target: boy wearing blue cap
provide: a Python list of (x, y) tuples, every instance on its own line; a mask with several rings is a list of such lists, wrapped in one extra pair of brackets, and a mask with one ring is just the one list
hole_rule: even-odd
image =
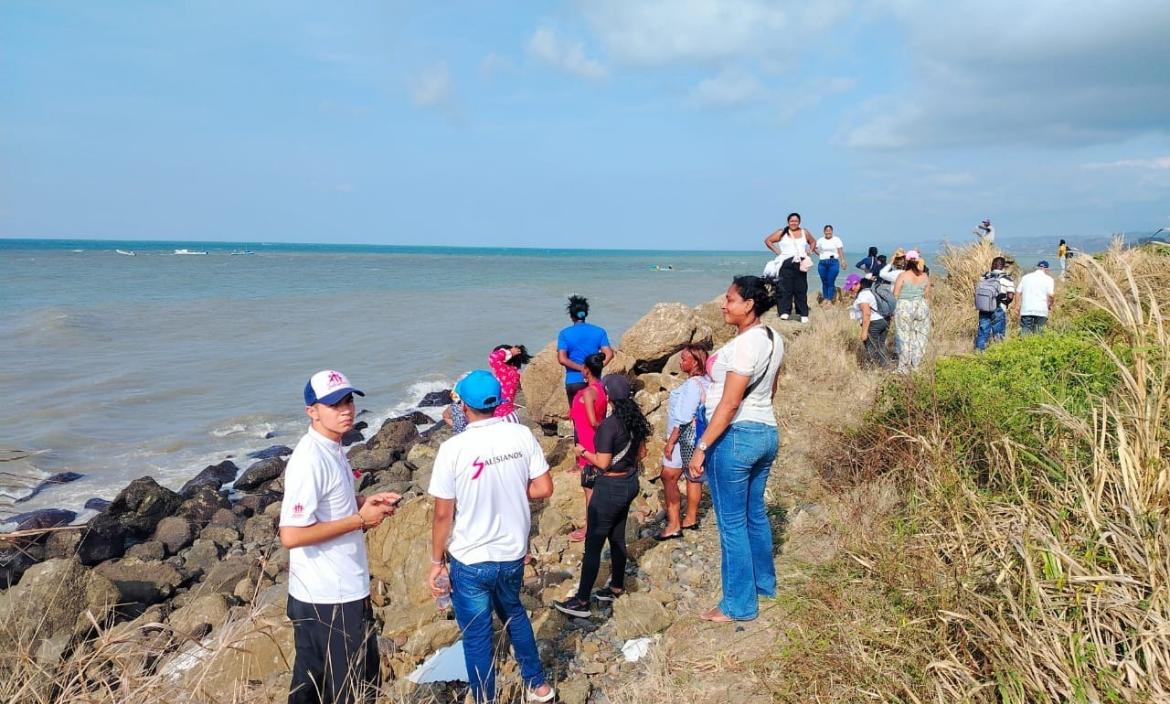
[[(527, 427), (492, 415), (501, 401), (501, 385), (490, 371), (476, 369), (458, 382), (455, 391), (470, 422), (463, 432), (443, 442), (436, 457), (428, 493), (435, 498), (432, 532), (432, 567), (427, 581), (436, 598), (448, 593), (463, 636), (464, 656), (474, 702), (495, 702), (495, 670), (492, 643), (492, 614), (494, 609), (506, 624), (527, 690), (527, 701), (549, 702), (556, 694), (546, 680), (528, 614), (519, 599), (531, 521), (530, 500), (547, 498), (554, 492), (548, 465), (537, 439)], [(449, 575), (450, 590), (441, 584), (441, 577)]]
[(353, 427), (355, 411), (354, 395), (362, 395), (341, 372), (326, 370), (314, 374), (304, 388), (304, 398), (311, 425), (294, 450), (285, 468), (285, 488), (280, 517), (280, 541), (289, 551), (288, 616), (293, 623), (295, 652), (288, 704), (374, 702), (379, 678), (379, 661), (369, 597), (370, 578), (363, 532), (395, 512), (400, 495), (388, 492), (358, 498), (354, 489), (354, 475), (341, 446), (341, 437)]

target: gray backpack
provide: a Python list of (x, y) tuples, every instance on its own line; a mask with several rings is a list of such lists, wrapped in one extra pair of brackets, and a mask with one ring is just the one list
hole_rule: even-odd
[(980, 312), (985, 312), (989, 313), (997, 310), (1000, 291), (1000, 282), (999, 277), (982, 278), (975, 286), (974, 295), (974, 301), (976, 309)]
[(871, 290), (874, 295), (876, 302), (876, 312), (884, 318), (888, 320), (894, 315), (896, 307), (896, 300), (894, 297), (891, 285), (885, 282), (871, 286)]

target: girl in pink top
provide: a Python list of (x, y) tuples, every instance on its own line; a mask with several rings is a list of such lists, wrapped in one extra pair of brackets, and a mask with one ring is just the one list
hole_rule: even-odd
[[(570, 419), (573, 424), (576, 442), (583, 446), (588, 452), (596, 452), (595, 441), (596, 428), (605, 417), (608, 399), (600, 378), (606, 360), (602, 352), (588, 356), (584, 361), (582, 373), (587, 386), (576, 393), (570, 407)], [(598, 470), (581, 457), (577, 457), (581, 478), (581, 485), (585, 494), (586, 516)], [(569, 534), (570, 541), (579, 542), (585, 539), (585, 528), (581, 527)]]
[(488, 359), (490, 368), (493, 374), (500, 383), (502, 401), (494, 412), (494, 417), (506, 417), (513, 422), (520, 422), (515, 414), (514, 400), (520, 385), (520, 370), (523, 365), (530, 361), (531, 357), (524, 346), (498, 345), (489, 355)]

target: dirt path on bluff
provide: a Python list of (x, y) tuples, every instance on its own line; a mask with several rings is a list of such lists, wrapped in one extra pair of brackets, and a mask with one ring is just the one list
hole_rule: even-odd
[[(777, 598), (762, 600), (760, 617), (753, 621), (719, 625), (702, 621), (697, 615), (718, 602), (720, 592), (720, 548), (715, 516), (705, 492), (702, 510), (702, 529), (685, 533), (685, 539), (658, 543), (645, 536), (630, 546), (639, 568), (627, 583), (631, 592), (648, 592), (666, 606), (674, 622), (656, 638), (648, 654), (637, 663), (625, 663), (613, 649), (622, 641), (614, 635), (616, 617), (605, 611), (586, 623), (569, 623), (569, 632), (580, 625), (581, 633), (559, 641), (566, 663), (560, 674), (563, 701), (625, 702), (769, 702), (788, 699), (783, 693), (770, 690), (766, 673), (770, 661), (789, 644), (787, 625), (797, 591), (813, 569), (836, 556), (836, 519), (830, 494), (820, 484), (819, 450), (862, 415), (878, 382), (877, 376), (860, 372), (850, 357), (849, 335), (856, 335), (843, 309), (832, 309), (805, 326), (776, 322), (775, 327), (784, 333), (787, 344), (775, 405), (782, 441), (769, 481), (766, 500), (775, 531)], [(808, 375), (826, 355), (841, 355), (842, 372), (827, 380)], [(648, 519), (640, 530), (644, 536), (659, 529), (661, 524)]]

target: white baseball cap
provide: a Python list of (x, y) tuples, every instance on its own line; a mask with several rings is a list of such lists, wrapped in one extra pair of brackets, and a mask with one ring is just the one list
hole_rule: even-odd
[(345, 375), (335, 370), (323, 370), (314, 374), (305, 386), (304, 391), (304, 398), (306, 406), (311, 406), (317, 403), (328, 405), (335, 404), (349, 394), (364, 396), (363, 392), (353, 387)]

